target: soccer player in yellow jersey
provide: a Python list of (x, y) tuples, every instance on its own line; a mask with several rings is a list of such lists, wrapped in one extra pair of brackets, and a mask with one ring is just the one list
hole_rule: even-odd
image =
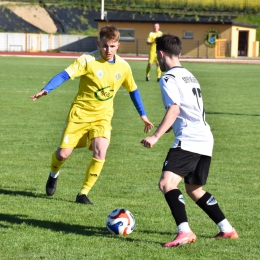
[(161, 72), (158, 60), (157, 61), (156, 46), (155, 39), (158, 37), (162, 36), (163, 33), (159, 30), (160, 28), (159, 24), (157, 23), (156, 23), (152, 26), (154, 27), (154, 31), (149, 33), (149, 35), (147, 39), (147, 44), (150, 45), (149, 56), (149, 58), (146, 70), (146, 81), (150, 81), (150, 71), (153, 63), (154, 63), (155, 61), (156, 65), (157, 81), (159, 81), (161, 77)]
[(30, 97), (34, 101), (49, 93), (56, 88), (69, 79), (80, 77), (79, 88), (70, 109), (62, 134), (59, 147), (52, 155), (51, 168), (49, 176), (46, 185), (46, 191), (47, 195), (51, 196), (55, 193), (60, 169), (64, 162), (70, 155), (74, 148), (86, 147), (87, 142), (89, 149), (93, 151), (93, 155), (86, 171), (85, 178), (81, 189), (76, 198), (76, 203), (89, 204), (93, 204), (87, 196), (100, 174), (104, 164), (107, 150), (109, 145), (111, 132), (111, 121), (113, 114), (113, 102), (118, 89), (122, 86), (128, 91), (133, 102), (144, 123), (144, 132), (148, 132), (153, 128), (153, 124), (148, 120), (145, 110), (143, 106), (141, 96), (135, 83), (130, 66), (127, 62), (116, 54), (119, 44), (120, 33), (115, 26), (105, 26), (100, 30), (99, 39), (97, 43), (98, 49), (90, 53), (84, 54), (77, 59), (67, 68), (52, 78), (46, 86), (38, 93)]

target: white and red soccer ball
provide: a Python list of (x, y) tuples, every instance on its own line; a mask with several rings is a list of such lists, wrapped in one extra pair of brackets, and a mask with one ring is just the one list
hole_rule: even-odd
[(106, 226), (110, 233), (118, 235), (124, 235), (124, 236), (128, 235), (133, 232), (133, 231), (135, 227), (135, 221), (134, 217), (131, 212), (126, 209), (122, 208), (118, 208), (118, 209), (113, 210), (108, 216), (106, 220)]

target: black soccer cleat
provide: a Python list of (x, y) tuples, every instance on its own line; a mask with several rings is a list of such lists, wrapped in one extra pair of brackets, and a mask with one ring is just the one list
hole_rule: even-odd
[(52, 196), (55, 193), (57, 186), (58, 177), (56, 178), (51, 177), (51, 175), (49, 175), (46, 185), (46, 193), (48, 196)]
[(150, 81), (150, 78), (148, 77), (146, 77), (146, 81)]
[(157, 82), (159, 82), (161, 78), (157, 78)]
[(88, 198), (85, 194), (80, 195), (79, 193), (76, 198), (76, 203), (87, 204), (93, 205), (93, 204)]

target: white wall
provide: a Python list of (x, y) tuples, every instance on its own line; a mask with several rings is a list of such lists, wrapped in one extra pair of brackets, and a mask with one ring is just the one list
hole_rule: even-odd
[(61, 51), (84, 52), (91, 51), (96, 49), (96, 45), (97, 37), (82, 36), (72, 35), (63, 35), (41, 34), (36, 34), (14, 33), (0, 33), (0, 51), (23, 51), (21, 52), (30, 51), (40, 51), (44, 52), (49, 51)]

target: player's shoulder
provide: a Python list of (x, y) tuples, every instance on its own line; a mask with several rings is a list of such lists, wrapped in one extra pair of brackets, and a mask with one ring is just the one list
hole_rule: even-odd
[(186, 85), (188, 83), (199, 84), (199, 83), (195, 76), (187, 69), (181, 66), (176, 66), (164, 74), (166, 84), (170, 82), (176, 82), (178, 86), (179, 85), (185, 84)]
[(166, 72), (161, 78), (163, 85), (166, 85), (173, 81), (175, 81), (175, 75), (169, 72)]
[(184, 74), (190, 74), (191, 72), (189, 71), (184, 67), (180, 65), (176, 66), (175, 66), (165, 73), (166, 74), (171, 74), (175, 76), (175, 77), (182, 76)]
[(172, 68), (166, 72), (163, 76), (163, 77), (168, 78), (174, 79), (180, 76), (181, 73), (182, 75), (182, 71), (183, 73), (185, 69), (181, 66), (176, 66)]
[(123, 58), (120, 56), (116, 54), (115, 57), (116, 62), (121, 64), (122, 65), (126, 65), (124, 66), (130, 67), (129, 63)]
[(77, 60), (81, 63), (85, 64), (90, 62), (93, 61), (97, 60), (101, 58), (100, 51), (98, 50), (96, 50), (94, 51), (82, 54)]
[(157, 33), (152, 31), (152, 32), (149, 33), (148, 38), (154, 38), (157, 34)]
[(176, 66), (172, 68), (163, 75), (162, 78), (165, 85), (173, 83), (179, 82), (179, 80), (183, 77), (187, 75), (187, 71), (184, 67), (180, 66)]

